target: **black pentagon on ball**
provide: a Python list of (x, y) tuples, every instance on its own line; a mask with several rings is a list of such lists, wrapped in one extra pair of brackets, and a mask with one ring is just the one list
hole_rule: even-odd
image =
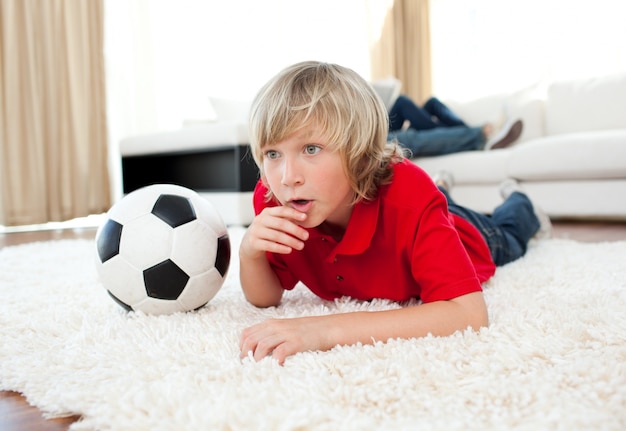
[(196, 213), (189, 199), (183, 196), (167, 194), (162, 194), (157, 199), (152, 209), (151, 213), (162, 220), (173, 228), (175, 228), (196, 219)]
[(144, 281), (147, 295), (154, 298), (166, 300), (173, 300), (177, 299), (184, 289), (189, 279), (188, 275), (170, 259), (169, 259), (143, 271)]
[(101, 262), (103, 263), (119, 254), (120, 243), (123, 226), (114, 220), (108, 219), (102, 227), (102, 228), (97, 241), (97, 251)]
[(226, 277), (225, 276), (228, 270), (230, 261), (231, 253), (231, 249), (230, 244), (229, 237), (227, 234), (218, 238), (218, 244), (215, 263), (214, 265), (222, 277)]

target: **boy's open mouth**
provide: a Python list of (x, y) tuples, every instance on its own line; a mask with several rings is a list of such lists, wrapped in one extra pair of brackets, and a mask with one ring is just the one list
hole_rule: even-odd
[(311, 200), (300, 199), (297, 199), (289, 201), (290, 206), (295, 209), (302, 212), (306, 212), (311, 208), (312, 202)]

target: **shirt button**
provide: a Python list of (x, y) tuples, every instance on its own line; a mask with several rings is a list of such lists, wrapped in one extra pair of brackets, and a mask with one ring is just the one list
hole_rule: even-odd
[(342, 281), (343, 279), (344, 278), (340, 275), (337, 275), (336, 278), (338, 281)]
[(336, 257), (333, 259), (333, 263), (337, 263), (338, 259)]

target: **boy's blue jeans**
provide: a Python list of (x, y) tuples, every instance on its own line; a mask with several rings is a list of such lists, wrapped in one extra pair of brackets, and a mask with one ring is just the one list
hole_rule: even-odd
[(499, 206), (493, 211), (492, 215), (485, 215), (458, 205), (451, 198), (448, 191), (439, 186), (440, 191), (446, 196), (450, 212), (464, 218), (474, 225), (483, 235), (491, 252), (492, 258), (496, 265), (500, 266), (515, 260), (524, 255), (529, 241), (539, 229), (540, 223), (534, 212), (532, 202), (524, 193), (514, 192)]

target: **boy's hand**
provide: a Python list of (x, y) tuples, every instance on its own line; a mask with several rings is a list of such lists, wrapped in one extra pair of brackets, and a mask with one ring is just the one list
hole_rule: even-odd
[(304, 241), (308, 240), (309, 232), (298, 224), (306, 220), (307, 215), (292, 208), (284, 206), (278, 206), (264, 209), (260, 214), (255, 217), (252, 223), (247, 229), (241, 244), (239, 253), (241, 257), (255, 258), (267, 252), (283, 254), (289, 254), (293, 249), (300, 250), (304, 248)]
[(352, 345), (358, 342), (365, 344), (396, 338), (404, 339), (422, 337), (429, 334), (435, 336), (447, 336), (459, 330), (466, 330), (469, 326), (475, 330), (488, 326), (488, 313), (482, 292), (474, 292), (448, 300), (373, 312), (359, 311), (318, 316), (284, 319), (270, 319), (243, 330), (240, 343), (241, 357), (247, 356), (250, 351), (255, 361), (271, 354), (281, 365), (286, 357), (302, 351), (328, 350), (337, 345)]
[(336, 344), (330, 341), (330, 326), (325, 323), (333, 318), (328, 316), (316, 316), (312, 317), (281, 319), (270, 319), (245, 329), (242, 333), (240, 344), (241, 358), (245, 358), (251, 353), (254, 360), (257, 361), (270, 355), (282, 365), (287, 357), (299, 352), (321, 350), (328, 350)]

